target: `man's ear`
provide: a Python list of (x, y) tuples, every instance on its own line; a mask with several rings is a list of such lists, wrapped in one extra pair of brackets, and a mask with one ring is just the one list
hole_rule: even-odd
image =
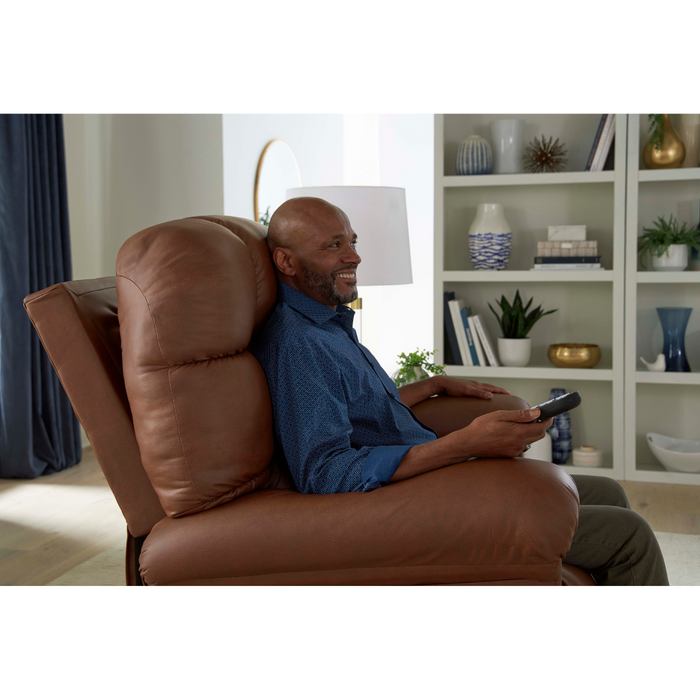
[(292, 258), (291, 251), (287, 248), (279, 246), (273, 251), (272, 257), (274, 263), (280, 272), (283, 274), (291, 277), (296, 275), (296, 270)]

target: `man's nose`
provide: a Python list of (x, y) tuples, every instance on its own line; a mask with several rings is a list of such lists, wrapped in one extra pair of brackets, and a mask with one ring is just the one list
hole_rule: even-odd
[(358, 266), (361, 262), (361, 258), (357, 252), (350, 246), (348, 246), (348, 254), (344, 257), (346, 262), (352, 262)]

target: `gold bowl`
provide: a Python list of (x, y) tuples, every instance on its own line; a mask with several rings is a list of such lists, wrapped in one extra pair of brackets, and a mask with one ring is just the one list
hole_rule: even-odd
[(569, 343), (565, 344), (554, 344), (549, 346), (548, 351), (548, 359), (555, 367), (572, 368), (591, 368), (597, 365), (601, 358), (601, 352), (599, 346), (594, 344), (586, 344)]

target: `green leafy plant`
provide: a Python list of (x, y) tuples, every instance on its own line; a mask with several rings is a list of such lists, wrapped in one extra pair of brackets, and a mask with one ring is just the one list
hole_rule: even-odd
[(645, 255), (649, 254), (653, 257), (661, 257), (667, 253), (671, 245), (687, 245), (700, 251), (700, 231), (696, 229), (688, 229), (686, 222), (681, 227), (675, 217), (671, 214), (667, 222), (663, 216), (657, 219), (652, 227), (644, 228), (643, 233), (638, 240), (638, 258), (641, 269), (646, 269), (643, 259)]
[(270, 217), (271, 219), (270, 211), (270, 207), (268, 206), (266, 210), (263, 214), (260, 215), (259, 220), (260, 218), (260, 223), (264, 226), (269, 227)]
[(655, 150), (659, 151), (663, 143), (664, 131), (664, 114), (649, 114), (648, 118), (650, 133), (650, 142), (654, 147)]
[(429, 373), (436, 375), (445, 375), (444, 365), (437, 365), (430, 362), (436, 351), (430, 352), (426, 350), (421, 351), (417, 347), (417, 351), (407, 354), (403, 353), (399, 354), (399, 370), (392, 376), (397, 387), (404, 386), (425, 377), (415, 370), (419, 368)]
[(489, 307), (498, 320), (501, 330), (503, 338), (518, 339), (523, 339), (527, 338), (529, 333), (536, 322), (544, 316), (555, 312), (557, 310), (543, 311), (541, 305), (527, 313), (533, 301), (532, 297), (524, 307), (519, 291), (517, 289), (512, 305), (507, 300), (503, 294), (499, 303), (502, 313), (500, 317), (489, 303)]

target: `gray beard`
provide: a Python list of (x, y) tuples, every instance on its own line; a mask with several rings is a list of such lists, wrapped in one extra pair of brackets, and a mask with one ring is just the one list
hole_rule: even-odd
[(315, 272), (303, 266), (301, 266), (303, 276), (305, 284), (316, 292), (330, 304), (347, 304), (357, 299), (358, 293), (356, 289), (351, 295), (345, 296), (340, 294), (337, 289), (336, 281), (331, 275), (325, 276)]

